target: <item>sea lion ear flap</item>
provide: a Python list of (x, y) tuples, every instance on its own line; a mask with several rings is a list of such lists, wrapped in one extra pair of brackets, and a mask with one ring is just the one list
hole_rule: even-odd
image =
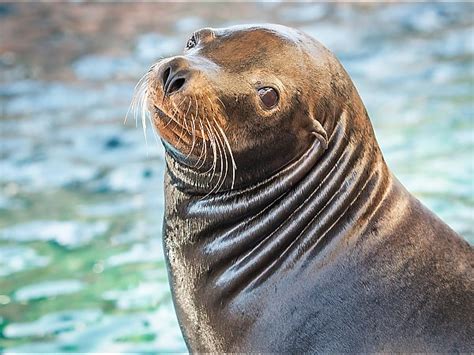
[(310, 114), (311, 118), (312, 128), (312, 132), (319, 141), (324, 150), (326, 150), (328, 146), (328, 139), (326, 130), (324, 128), (321, 124), (313, 115), (314, 114)]

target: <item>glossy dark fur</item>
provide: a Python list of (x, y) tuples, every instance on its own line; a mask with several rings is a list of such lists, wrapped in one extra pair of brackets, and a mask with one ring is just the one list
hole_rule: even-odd
[[(236, 156), (237, 172), (234, 188), (227, 177), (221, 189), (212, 193), (204, 172), (192, 168), (180, 142), (162, 125), (157, 127), (167, 146), (167, 169), (165, 178), (166, 206), (163, 240), (175, 305), (184, 336), (190, 351), (247, 352), (411, 352), (473, 352), (473, 324), (472, 248), (408, 192), (388, 170), (376, 141), (367, 113), (351, 81), (338, 61), (319, 43), (295, 30), (279, 26), (250, 26), (216, 30), (205, 29), (203, 33), (212, 35), (182, 57), (200, 76), (189, 79), (207, 83), (225, 105), (227, 117), (225, 128)], [(245, 80), (255, 73), (268, 78), (269, 84), (280, 85), (280, 109), (267, 115), (259, 109)], [(174, 100), (200, 88), (190, 84), (174, 95)], [(156, 68), (157, 76), (162, 75), (163, 62)], [(157, 81), (154, 95), (162, 94)]]

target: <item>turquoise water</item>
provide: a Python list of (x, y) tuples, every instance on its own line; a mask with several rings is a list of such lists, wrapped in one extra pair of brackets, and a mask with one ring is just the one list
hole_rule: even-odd
[(1, 115), (0, 130), (0, 352), (167, 352), (186, 351), (172, 307), (160, 239), (163, 208), (163, 151), (149, 130), (146, 145), (141, 127), (135, 127), (133, 120), (123, 123), (136, 81), (157, 58), (180, 52), (187, 34), (202, 26), (224, 26), (241, 22), (277, 22), (298, 27), (319, 39), (337, 54), (356, 84), (371, 116), (377, 136), (389, 166), (406, 187), (466, 239), (473, 243), (474, 167), (474, 87), (474, 41), (473, 4), (432, 4), (384, 5), (268, 4), (252, 5), (254, 10), (238, 13), (238, 5), (228, 12), (210, 7), (199, 16), (184, 6), (172, 13), (178, 19), (162, 31), (139, 33), (123, 53), (81, 55), (69, 63), (74, 78), (54, 81), (28, 78), (15, 74), (20, 64), (11, 64), (0, 84)]

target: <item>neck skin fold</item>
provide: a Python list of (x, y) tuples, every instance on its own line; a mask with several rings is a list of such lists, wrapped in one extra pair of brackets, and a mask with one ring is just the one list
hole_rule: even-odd
[[(326, 150), (316, 138), (308, 150), (298, 159), (270, 178), (248, 188), (214, 195), (197, 197), (175, 190), (167, 194), (167, 212), (166, 221), (169, 226), (186, 226), (182, 232), (165, 230), (165, 240), (172, 254), (181, 258), (203, 262), (195, 271), (194, 286), (205, 285), (220, 290), (226, 297), (244, 289), (251, 290), (257, 287), (279, 268), (290, 271), (297, 263), (316, 258), (334, 238), (344, 238), (344, 230), (351, 230), (354, 235), (364, 227), (359, 221), (368, 221), (382, 202), (393, 181), (371, 132), (356, 132), (351, 126), (348, 115), (343, 114), (338, 121), (328, 141)], [(374, 144), (359, 141), (361, 135), (367, 135), (366, 140), (374, 140)]]

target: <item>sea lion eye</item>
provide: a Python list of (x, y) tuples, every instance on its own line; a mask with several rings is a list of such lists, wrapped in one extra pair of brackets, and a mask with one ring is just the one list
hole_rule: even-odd
[(190, 49), (196, 46), (197, 42), (196, 36), (193, 34), (191, 38), (187, 41), (186, 45), (186, 49)]
[(279, 96), (276, 90), (270, 87), (265, 87), (258, 89), (258, 94), (261, 100), (266, 108), (269, 109), (273, 108), (277, 104), (279, 100)]

